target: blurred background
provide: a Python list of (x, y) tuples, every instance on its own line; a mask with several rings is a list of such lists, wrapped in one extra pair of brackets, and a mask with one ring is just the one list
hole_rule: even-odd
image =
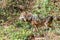
[(38, 15), (42, 18), (44, 18), (48, 16), (49, 15), (56, 16), (60, 16), (60, 0), (0, 0), (0, 40), (60, 40), (60, 21), (54, 20), (53, 21), (51, 25), (52, 25), (52, 28), (45, 29), (43, 28), (41, 29), (40, 27), (39, 29), (36, 33), (34, 30), (33, 32), (34, 28), (31, 24), (32, 23), (26, 22), (19, 20), (20, 14), (23, 12), (27, 12), (25, 11), (30, 12), (34, 15)]

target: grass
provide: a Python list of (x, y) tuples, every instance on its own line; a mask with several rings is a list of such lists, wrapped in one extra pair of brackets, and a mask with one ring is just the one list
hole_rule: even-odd
[[(55, 28), (55, 29), (47, 29), (48, 30), (40, 29), (38, 32), (33, 32), (32, 29), (24, 28), (24, 27), (19, 27), (19, 28), (15, 27), (13, 25), (8, 26), (8, 28), (4, 28), (4, 27), (0, 26), (0, 40), (27, 40), (27, 37), (32, 34), (39, 35), (41, 36), (47, 33), (51, 38), (50, 33), (56, 34), (55, 35), (60, 35), (60, 30), (59, 30), (60, 28)], [(26, 27), (26, 26), (25, 26)], [(49, 34), (48, 33), (49, 33)], [(54, 37), (53, 37), (54, 38)]]
[(10, 26), (7, 28), (0, 27), (0, 40), (25, 40), (29, 34), (32, 34), (32, 31), (28, 29), (22, 28), (17, 28), (11, 25), (12, 26)]
[[(34, 35), (39, 35), (40, 37), (42, 37), (42, 35), (46, 35), (44, 36), (45, 38), (48, 37), (50, 40), (53, 40), (54, 37), (56, 37), (56, 38), (55, 38), (56, 40), (58, 39), (59, 40), (59, 37), (56, 36), (60, 36), (60, 21), (53, 21), (53, 24), (52, 24), (53, 25), (52, 28), (49, 28), (49, 29), (44, 29), (44, 28), (41, 29), (41, 28), (39, 28), (39, 31), (35, 32), (33, 30), (34, 30), (34, 27), (29, 23), (28, 22), (24, 22), (19, 20), (18, 18), (17, 21), (14, 20), (15, 21), (13, 25), (10, 25), (6, 28), (3, 26), (0, 25), (0, 40), (28, 40), (28, 37), (29, 35), (34, 34)], [(30, 10), (32, 13), (37, 15), (40, 14), (42, 17), (43, 18), (43, 15), (45, 17), (49, 15), (53, 15), (53, 16), (56, 16), (57, 15), (57, 16), (60, 15), (60, 8), (59, 8), (60, 7), (55, 5), (54, 3), (49, 0), (37, 0), (34, 6), (34, 9)], [(17, 6), (17, 5), (24, 5), (24, 6), (27, 6), (28, 4), (27, 5), (24, 5), (25, 4), (27, 3), (24, 0), (23, 1), (21, 0), (21, 1), (15, 1), (14, 2), (12, 0), (9, 1), (7, 1), (7, 5), (6, 8), (3, 8), (4, 9), (0, 8), (0, 15), (3, 15), (1, 17), (6, 17), (6, 20), (9, 20), (15, 17), (15, 16), (19, 16), (21, 12), (20, 11), (18, 8), (15, 9), (15, 8), (13, 8), (14, 6)], [(0, 24), (1, 24), (3, 23), (6, 22), (4, 18), (0, 18)], [(54, 11), (54, 13), (52, 12), (52, 13), (49, 12)], [(25, 10), (25, 11), (28, 11), (28, 9)], [(10, 7), (12, 5), (12, 7)], [(3, 5), (0, 5), (3, 6)], [(17, 3), (17, 2), (19, 2)], [(13, 6), (13, 5), (15, 5)], [(40, 6), (38, 7), (38, 6)], [(1, 22), (3, 22), (1, 23)], [(56, 39), (56, 38), (58, 38)], [(24, 2), (24, 3), (23, 2)], [(13, 9), (12, 8), (13, 8)], [(12, 10), (12, 11), (11, 10)], [(12, 12), (12, 13), (11, 13)], [(12, 21), (12, 20), (11, 20)]]

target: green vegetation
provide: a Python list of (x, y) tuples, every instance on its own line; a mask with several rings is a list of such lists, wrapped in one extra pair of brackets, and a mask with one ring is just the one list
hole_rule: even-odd
[[(21, 12), (25, 11), (29, 11), (33, 13), (34, 14), (39, 15), (40, 13), (41, 17), (45, 17), (49, 15), (55, 16), (59, 16), (60, 14), (60, 7), (59, 3), (60, 1), (56, 0), (58, 1), (55, 3), (54, 2), (56, 1), (50, 0), (0, 0), (1, 4), (0, 2), (0, 40), (28, 40), (28, 36), (32, 34), (35, 35), (40, 35), (40, 36), (44, 35), (49, 32), (49, 33), (53, 33), (52, 32), (57, 35), (60, 35), (60, 21), (54, 20), (53, 19), (53, 23), (52, 26), (53, 24), (52, 28), (45, 29), (43, 28), (39, 28), (37, 32), (34, 32), (34, 28), (35, 29), (31, 24), (32, 23), (26, 22), (19, 20), (19, 15), (20, 17)], [(21, 6), (22, 6), (22, 7), (21, 8)], [(50, 35), (49, 34), (49, 36), (50, 36)]]

